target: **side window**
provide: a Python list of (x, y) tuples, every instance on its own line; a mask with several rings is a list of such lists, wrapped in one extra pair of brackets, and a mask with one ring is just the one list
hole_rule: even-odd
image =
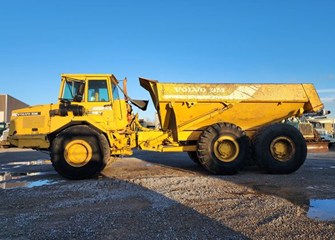
[(112, 84), (113, 98), (115, 100), (119, 100), (120, 99), (118, 89), (116, 85)]
[(109, 101), (109, 96), (106, 80), (90, 80), (88, 86), (88, 101), (91, 102), (102, 102)]

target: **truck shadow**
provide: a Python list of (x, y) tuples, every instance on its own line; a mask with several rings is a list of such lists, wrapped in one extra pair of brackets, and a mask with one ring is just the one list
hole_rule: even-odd
[[(28, 187), (24, 186), (17, 186), (11, 189), (0, 189), (1, 196), (0, 200), (1, 214), (0, 228), (5, 230), (0, 233), (0, 239), (23, 238), (56, 239), (186, 239), (249, 239), (243, 234), (236, 231), (216, 220), (164, 195), (138, 184), (119, 179), (99, 177), (95, 179), (76, 181), (63, 179), (55, 173), (33, 176), (34, 180), (58, 180), (52, 184)], [(43, 155), (34, 151), (26, 151), (22, 152), (8, 152), (0, 154), (1, 172), (5, 166), (7, 172), (15, 172), (18, 167), (21, 172), (40, 171), (48, 173), (51, 167), (47, 160), (42, 162)], [(37, 165), (27, 165), (26, 162), (37, 162)], [(16, 178), (9, 181), (16, 181)]]
[[(287, 175), (272, 175), (264, 173), (256, 166), (247, 166), (236, 175), (216, 175), (209, 172), (201, 166), (190, 159), (186, 153), (156, 153), (154, 152), (149, 154), (145, 152), (139, 151), (134, 153), (134, 156), (140, 159), (153, 164), (157, 164), (163, 167), (170, 168), (191, 174), (206, 176), (237, 184), (248, 188), (261, 194), (272, 195), (285, 199), (301, 207), (307, 211), (309, 207), (311, 198), (315, 197), (311, 191), (306, 190), (312, 185), (316, 188), (315, 183), (303, 180), (308, 169), (305, 165), (295, 173)], [(300, 184), (296, 184), (297, 179), (301, 179)], [(306, 181), (303, 184), (302, 181)]]
[[(114, 178), (125, 179), (155, 177), (184, 176), (207, 176), (229, 182), (244, 186), (262, 194), (272, 195), (286, 199), (298, 206), (308, 209), (310, 198), (316, 198), (314, 190), (321, 189), (328, 184), (324, 179), (319, 185), (304, 178), (304, 175), (312, 174), (313, 168), (304, 166), (295, 173), (288, 175), (271, 175), (262, 173), (256, 166), (248, 166), (236, 175), (225, 176), (212, 174), (199, 165), (195, 163), (184, 153), (163, 153), (139, 151), (134, 151), (134, 157), (146, 162), (139, 165), (132, 163), (126, 163), (127, 167), (118, 172), (114, 169), (119, 169), (123, 167), (112, 165), (110, 169), (111, 174), (104, 174), (105, 176)], [(11, 151), (0, 152), (0, 164), (1, 168), (0, 173), (0, 185), (3, 189), (8, 188), (34, 186), (36, 182), (42, 185), (47, 185), (52, 184), (64, 179), (59, 176), (54, 170), (49, 159), (49, 156), (44, 153), (28, 150), (29, 151), (9, 152)], [(325, 198), (328, 196), (322, 195), (318, 192), (318, 198)], [(129, 161), (121, 159), (118, 164)], [(300, 184), (296, 184), (297, 178), (301, 179)], [(49, 181), (40, 182), (46, 179)]]

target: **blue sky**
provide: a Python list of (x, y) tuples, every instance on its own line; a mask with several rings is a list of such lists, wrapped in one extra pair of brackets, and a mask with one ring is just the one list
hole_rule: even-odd
[[(174, 1), (157, 1), (69, 0), (46, 1), (40, 0), (12, 0), (0, 2), (0, 71), (1, 93), (7, 93), (31, 105), (57, 101), (60, 73), (113, 73), (120, 79), (128, 77), (130, 95), (134, 98), (149, 98), (147, 92), (138, 85), (138, 76), (159, 80), (163, 82), (183, 82), (276, 83), (314, 83), (327, 108), (335, 110), (335, 0), (260, 0)], [(154, 107), (150, 105), (151, 111), (139, 114), (144, 117), (152, 117)]]

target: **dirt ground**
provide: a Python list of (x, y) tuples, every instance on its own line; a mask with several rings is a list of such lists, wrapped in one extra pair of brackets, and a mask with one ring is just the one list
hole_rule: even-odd
[(137, 150), (132, 157), (119, 159), (103, 171), (103, 175), (95, 179), (76, 181), (67, 180), (61, 177), (53, 170), (47, 154), (30, 150), (9, 149), (0, 151), (0, 239), (334, 239), (335, 233), (335, 152), (319, 154), (309, 154), (304, 166), (292, 175), (271, 175), (263, 173), (255, 167), (248, 167), (235, 176), (219, 176), (210, 174), (189, 159), (187, 154), (141, 152)]

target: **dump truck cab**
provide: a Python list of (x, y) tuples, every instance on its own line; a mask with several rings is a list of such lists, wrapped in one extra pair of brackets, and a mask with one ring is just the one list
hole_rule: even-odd
[[(74, 117), (78, 117), (85, 115), (89, 117), (89, 121), (97, 127), (112, 130), (118, 130), (123, 129), (128, 125), (127, 116), (127, 104), (125, 100), (120, 98), (118, 87), (118, 81), (114, 75), (99, 74), (88, 74), (84, 75), (80, 74), (63, 74), (59, 95), (59, 99), (58, 103), (59, 109), (54, 110), (53, 113), (57, 116), (62, 116), (60, 117), (68, 116), (69, 118), (63, 119), (66, 121), (73, 120)], [(55, 117), (52, 122), (54, 123), (55, 128), (59, 119), (59, 117)], [(107, 124), (112, 122), (114, 124)]]
[(25, 148), (30, 148), (49, 151), (53, 165), (58, 172), (62, 175), (69, 178), (84, 178), (89, 177), (101, 171), (110, 159), (110, 155), (132, 155), (132, 149), (136, 146), (135, 137), (135, 132), (129, 128), (132, 118), (133, 120), (132, 111), (127, 98), (119, 95), (119, 88), (126, 95), (126, 94), (118, 85), (119, 81), (111, 74), (63, 74), (61, 77), (60, 89), (57, 103), (34, 106), (13, 111), (11, 121), (11, 126), (9, 134), (10, 143), (15, 146)]
[[(9, 132), (11, 144), (15, 146), (45, 150), (49, 150), (53, 141), (59, 133), (72, 126), (84, 125), (104, 134), (110, 144), (110, 148), (115, 149), (115, 154), (131, 154), (129, 143), (124, 143), (114, 144), (116, 137), (119, 132), (125, 133), (130, 121), (131, 108), (127, 100), (120, 96), (118, 84), (120, 82), (111, 74), (62, 74), (58, 99), (58, 103), (33, 106), (13, 111), (12, 115), (10, 132)], [(128, 145), (125, 149), (122, 145)]]

